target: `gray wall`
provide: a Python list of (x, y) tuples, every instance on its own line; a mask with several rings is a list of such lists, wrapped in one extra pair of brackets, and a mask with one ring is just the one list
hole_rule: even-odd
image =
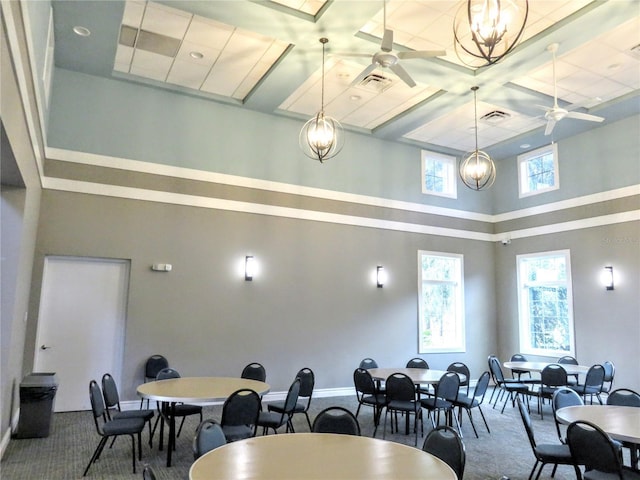
[[(352, 387), (352, 372), (362, 358), (372, 355), (383, 365), (402, 365), (417, 353), (417, 250), (423, 249), (464, 254), (467, 310), (467, 354), (425, 355), (432, 367), (445, 367), (454, 360), (466, 361), (477, 375), (485, 368), (486, 356), (496, 350), (495, 331), (493, 245), (489, 243), (292, 219), (59, 192), (44, 192), (34, 277), (40, 278), (45, 254), (131, 258), (131, 272), (123, 381), (123, 398), (134, 398), (135, 386), (142, 381), (142, 365), (149, 355), (162, 352), (183, 375), (238, 375), (244, 365), (254, 360), (265, 364), (273, 391), (285, 391), (297, 369), (308, 366), (316, 372), (317, 388)], [(245, 282), (237, 267), (250, 252), (260, 261), (262, 272), (251, 282)], [(384, 265), (390, 275), (389, 283), (379, 290), (370, 278), (377, 264)], [(170, 274), (150, 271), (151, 263), (172, 263)], [(36, 313), (38, 292), (35, 287), (31, 309)]]

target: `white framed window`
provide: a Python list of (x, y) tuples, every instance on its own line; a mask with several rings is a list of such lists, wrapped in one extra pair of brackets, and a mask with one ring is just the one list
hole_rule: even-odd
[(526, 153), (518, 156), (518, 171), (519, 193), (520, 198), (538, 194), (558, 189), (559, 185), (558, 158), (557, 143), (552, 144)]
[(520, 351), (529, 354), (554, 357), (569, 355), (575, 356), (573, 311), (570, 254), (568, 250), (556, 251), (516, 256), (517, 268), (519, 316)]
[(451, 198), (457, 198), (456, 158), (451, 156), (425, 150), (422, 150), (421, 154), (422, 166), (422, 193), (436, 195)]
[(466, 351), (465, 340), (463, 266), (463, 255), (456, 254), (422, 251), (418, 251), (419, 311), (418, 328), (419, 338), (418, 353), (449, 352), (462, 352)]

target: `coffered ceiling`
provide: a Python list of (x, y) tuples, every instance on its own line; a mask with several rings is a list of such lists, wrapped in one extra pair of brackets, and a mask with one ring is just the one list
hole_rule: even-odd
[[(58, 67), (152, 86), (272, 114), (299, 119), (301, 124), (321, 108), (322, 48), (320, 37), (328, 38), (325, 67), (324, 112), (338, 119), (345, 128), (394, 141), (406, 142), (446, 153), (458, 154), (474, 149), (474, 104), (470, 87), (478, 85), (479, 147), (499, 156), (512, 155), (603, 124), (566, 118), (557, 123), (552, 135), (545, 136), (544, 108), (554, 105), (553, 58), (547, 47), (558, 43), (556, 70), (558, 103), (562, 108), (576, 103), (575, 111), (605, 117), (604, 124), (639, 112), (640, 66), (640, 4), (634, 0), (530, 0), (528, 18), (521, 43), (498, 64), (475, 69), (467, 66), (455, 55), (453, 25), (460, 0), (387, 0), (385, 20), (382, 0), (164, 1), (54, 1), (53, 6), (55, 34), (55, 62)], [(444, 50), (447, 54), (428, 58), (404, 58), (400, 63), (417, 84), (412, 89), (390, 69), (378, 67), (354, 86), (353, 81), (371, 62), (371, 56), (380, 50), (384, 22), (394, 33), (393, 51)], [(74, 27), (83, 27), (91, 34), (85, 36), (74, 33)]]

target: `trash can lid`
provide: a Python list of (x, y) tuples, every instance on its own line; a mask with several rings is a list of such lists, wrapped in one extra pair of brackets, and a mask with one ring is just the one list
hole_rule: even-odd
[(58, 383), (54, 372), (33, 372), (30, 374), (25, 376), (20, 384), (20, 387), (57, 387)]

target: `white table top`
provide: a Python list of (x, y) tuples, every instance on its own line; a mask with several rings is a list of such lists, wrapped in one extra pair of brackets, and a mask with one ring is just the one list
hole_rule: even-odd
[(269, 392), (270, 386), (264, 382), (234, 377), (180, 377), (182, 378), (169, 379), (150, 382), (139, 385), (137, 391), (140, 396), (153, 400), (163, 402), (203, 403), (224, 400), (237, 390), (247, 388), (251, 389), (262, 395)]
[(456, 480), (456, 475), (448, 465), (436, 457), (416, 448), (393, 442), (367, 437), (332, 434), (310, 433), (294, 433), (262, 436), (234, 442), (218, 448), (202, 456), (192, 464), (189, 474), (190, 480), (211, 480), (222, 479), (247, 480), (267, 480), (284, 479), (288, 480), (335, 479), (364, 480), (385, 479), (389, 480), (408, 479), (439, 480)]
[[(401, 373), (406, 375), (412, 379), (415, 384), (437, 384), (442, 376), (448, 372), (441, 370), (414, 368), (372, 368), (368, 370), (374, 380), (385, 380), (394, 373)], [(462, 383), (466, 380), (466, 375), (458, 374)]]
[[(547, 366), (556, 362), (529, 362), (509, 361), (503, 363), (503, 367), (513, 370), (520, 370), (532, 372), (540, 372)], [(590, 367), (582, 365), (559, 364), (564, 368), (568, 375), (585, 374), (587, 373)]]
[(640, 408), (636, 407), (605, 405), (584, 405), (582, 406), (574, 406), (561, 408), (556, 412), (558, 420), (565, 424), (569, 424), (579, 420), (588, 421), (597, 425), (614, 439), (621, 441), (625, 441), (640, 444)]

